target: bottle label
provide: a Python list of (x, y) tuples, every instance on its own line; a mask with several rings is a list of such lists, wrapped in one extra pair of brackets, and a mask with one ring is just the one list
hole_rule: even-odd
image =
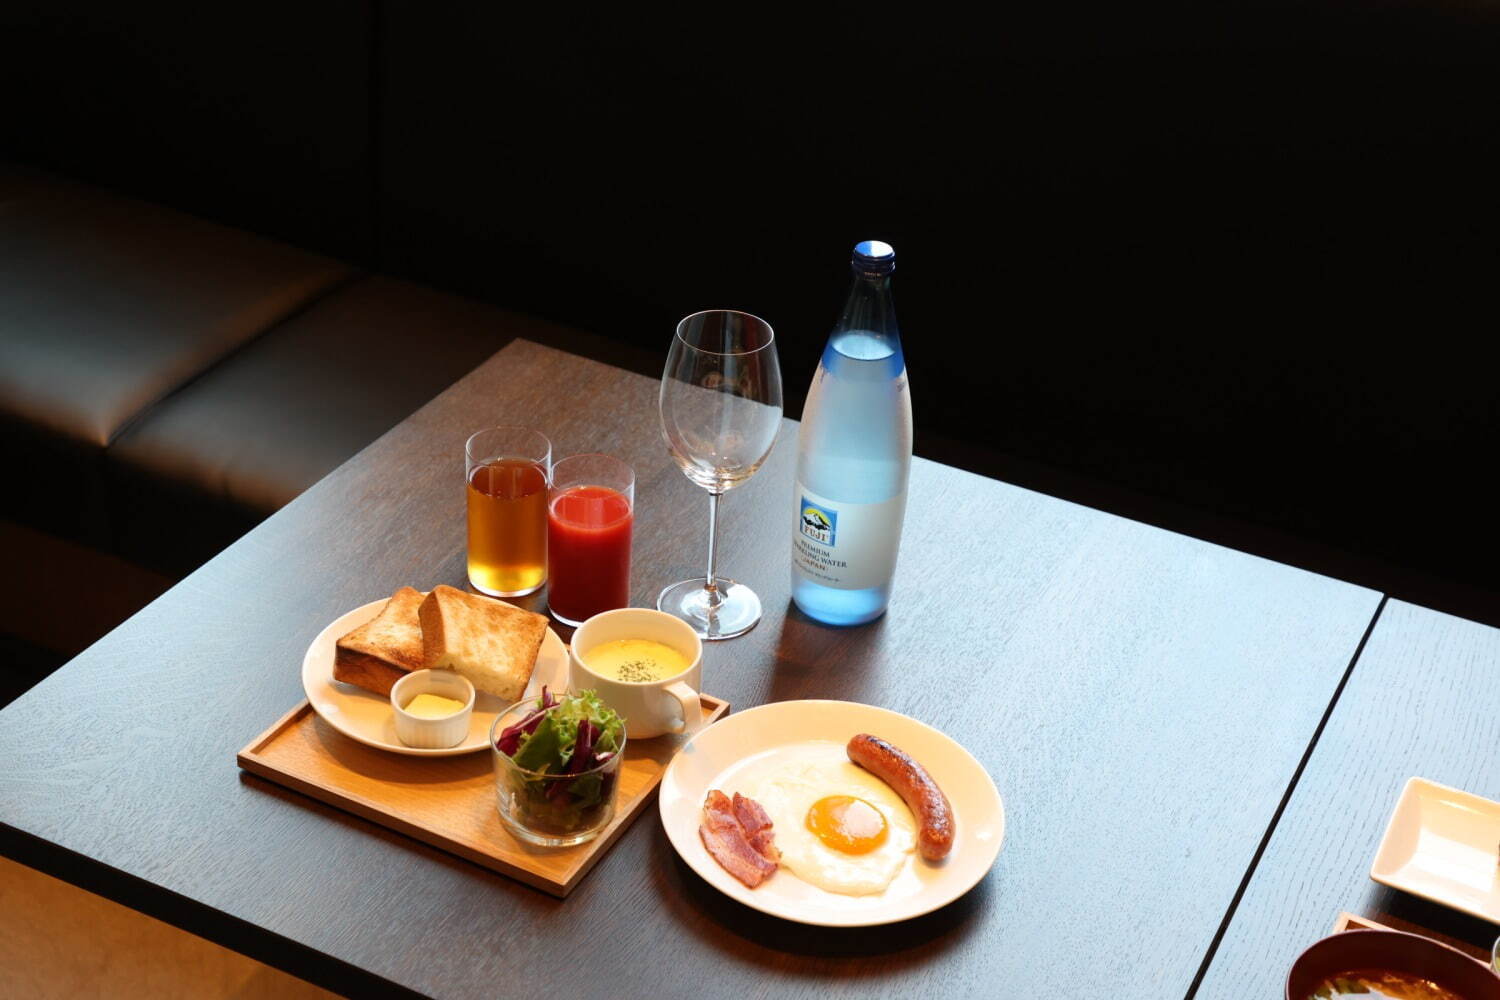
[(822, 585), (838, 589), (858, 590), (881, 586), (889, 582), (894, 573), (905, 503), (905, 491), (885, 501), (865, 504), (837, 502), (813, 493), (798, 482), (797, 528), (793, 538), (793, 562), (798, 571)]

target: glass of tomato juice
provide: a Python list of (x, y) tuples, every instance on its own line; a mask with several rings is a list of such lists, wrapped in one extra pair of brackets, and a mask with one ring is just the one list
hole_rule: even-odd
[(617, 459), (600, 453), (568, 457), (553, 465), (548, 511), (548, 546), (549, 608), (554, 618), (574, 627), (598, 613), (628, 606), (630, 594), (630, 569), (635, 479), (632, 467)]

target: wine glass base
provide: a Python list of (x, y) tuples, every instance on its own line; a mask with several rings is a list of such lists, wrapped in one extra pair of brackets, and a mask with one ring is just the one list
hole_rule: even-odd
[(711, 612), (703, 578), (699, 577), (674, 584), (664, 589), (658, 597), (657, 609), (682, 619), (691, 626), (699, 637), (709, 641), (733, 638), (749, 631), (761, 620), (762, 607), (758, 596), (747, 586), (725, 578), (718, 578), (717, 587), (721, 600)]

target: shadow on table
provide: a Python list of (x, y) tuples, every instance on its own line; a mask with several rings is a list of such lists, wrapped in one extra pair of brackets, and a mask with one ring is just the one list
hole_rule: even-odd
[(1433, 902), (1385, 887), (1374, 887), (1364, 902), (1350, 911), (1396, 929), (1435, 938), (1487, 963), (1499, 929), (1489, 922)]
[[(855, 928), (826, 928), (796, 923), (758, 912), (720, 893), (696, 874), (676, 853), (661, 827), (656, 828), (651, 853), (662, 883), (664, 905), (674, 912), (679, 931), (740, 960), (775, 966), (780, 970), (825, 973), (835, 967), (842, 976), (886, 976), (902, 968), (928, 964), (962, 943), (978, 926), (986, 909), (991, 905), (994, 879), (987, 877), (963, 897), (930, 914), (889, 925)], [(748, 943), (766, 951), (759, 955)]]
[(813, 698), (866, 701), (866, 692), (874, 692), (879, 686), (875, 676), (882, 658), (881, 651), (887, 640), (885, 617), (861, 626), (844, 627), (827, 625), (808, 617), (789, 600), (775, 648), (776, 659), (767, 702)]
[(363, 745), (335, 730), (319, 716), (312, 720), (318, 742), (324, 754), (348, 771), (387, 783), (409, 785), (461, 785), (488, 778), (494, 773), (490, 753), (471, 753), (444, 757), (410, 756), (395, 754)]

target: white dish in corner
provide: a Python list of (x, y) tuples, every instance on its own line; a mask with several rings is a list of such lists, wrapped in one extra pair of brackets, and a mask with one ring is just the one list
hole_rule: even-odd
[[(348, 612), (325, 627), (312, 642), (305, 655), (302, 672), (304, 690), (313, 709), (329, 725), (357, 742), (394, 753), (418, 756), (452, 756), (487, 749), (490, 725), (510, 705), (491, 695), (477, 691), (466, 738), (456, 746), (444, 748), (419, 748), (406, 746), (397, 737), (392, 706), (389, 699), (333, 679), (335, 643), (342, 636), (375, 617), (388, 601), (382, 598)], [(568, 651), (560, 639), (549, 626), (544, 637), (524, 698), (539, 696), (544, 684), (557, 693), (565, 690), (568, 682)]]
[(1409, 778), (1394, 810), (1369, 873), (1374, 881), (1500, 925), (1500, 803), (1416, 777)]
[[(670, 842), (686, 863), (716, 889), (750, 907), (781, 918), (812, 925), (853, 927), (877, 925), (909, 919), (932, 911), (964, 895), (984, 877), (1000, 852), (1005, 830), (1005, 813), (1000, 795), (988, 772), (966, 749), (945, 734), (910, 717), (875, 706), (839, 701), (803, 700), (768, 704), (726, 717), (699, 733), (674, 758), (661, 779), (658, 808)], [(736, 880), (709, 855), (697, 833), (708, 789), (734, 789), (737, 774), (753, 763), (782, 754), (797, 754), (799, 745), (819, 740), (843, 744), (860, 732), (874, 733), (901, 748), (922, 764), (948, 796), (955, 815), (956, 837), (952, 853), (942, 863), (930, 864), (914, 856), (882, 895), (858, 897), (827, 892), (782, 869), (753, 891)]]

